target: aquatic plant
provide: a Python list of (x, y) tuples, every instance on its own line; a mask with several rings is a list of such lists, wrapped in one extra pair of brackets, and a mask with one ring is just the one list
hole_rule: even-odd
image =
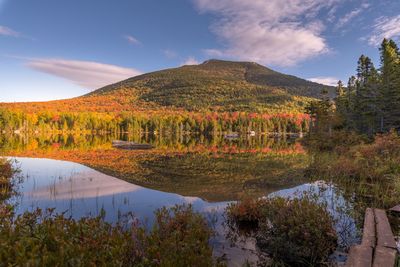
[(334, 153), (320, 153), (315, 156), (313, 161), (306, 171), (308, 175), (317, 179), (323, 179), (330, 180), (338, 184), (350, 195), (354, 192), (358, 198), (364, 198), (364, 202), (372, 206), (383, 208), (389, 208), (397, 204), (400, 200), (400, 138), (397, 133), (393, 132), (387, 134), (377, 135), (372, 143), (352, 145), (342, 149), (336, 149)]
[(280, 197), (254, 200), (246, 200), (230, 205), (227, 209), (227, 216), (229, 220), (239, 226), (247, 222), (255, 226), (254, 231), (254, 236), (261, 251), (267, 252), (273, 259), (276, 264), (295, 266), (318, 266), (326, 261), (337, 245), (337, 237), (334, 228), (334, 223), (333, 219), (324, 206), (315, 202), (316, 201), (308, 197), (291, 199)]

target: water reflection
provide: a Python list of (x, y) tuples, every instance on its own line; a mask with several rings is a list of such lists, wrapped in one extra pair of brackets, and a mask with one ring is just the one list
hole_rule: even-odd
[[(186, 203), (192, 204), (195, 210), (200, 212), (213, 223), (214, 230), (218, 233), (212, 242), (216, 256), (226, 255), (230, 266), (241, 266), (245, 259), (254, 262), (258, 260), (259, 253), (256, 247), (254, 239), (250, 238), (245, 238), (235, 244), (231, 244), (229, 229), (224, 222), (224, 210), (229, 203), (229, 201), (209, 202), (197, 197), (164, 192), (150, 189), (127, 182), (105, 174), (82, 165), (65, 161), (33, 158), (16, 158), (24, 178), (19, 190), (21, 194), (17, 201), (17, 213), (22, 213), (27, 210), (54, 208), (57, 213), (65, 212), (65, 215), (76, 219), (86, 216), (96, 216), (105, 211), (105, 219), (110, 222), (116, 222), (121, 215), (132, 212), (141, 221), (150, 226), (153, 220), (153, 212), (158, 208)], [(322, 182), (304, 184), (277, 191), (267, 195), (272, 196), (276, 195), (289, 197), (300, 196), (306, 193), (312, 194), (322, 202), (326, 203), (329, 211), (336, 220), (336, 228), (338, 232), (341, 245), (346, 247), (346, 242), (353, 244), (357, 239), (356, 222), (346, 211), (351, 210), (351, 206), (336, 187)], [(337, 257), (338, 261), (344, 258)]]
[[(252, 238), (246, 238), (232, 246), (229, 236), (231, 231), (224, 223), (224, 208), (232, 201), (239, 200), (245, 193), (257, 197), (278, 195), (289, 196), (301, 196), (306, 192), (313, 195), (326, 204), (330, 213), (334, 216), (340, 243), (339, 253), (358, 240), (357, 223), (353, 212), (352, 199), (344, 196), (340, 188), (322, 182), (312, 183), (304, 174), (310, 159), (305, 150), (295, 138), (271, 138), (266, 136), (244, 137), (236, 139), (226, 139), (222, 136), (207, 137), (203, 136), (116, 136), (110, 135), (100, 136), (86, 135), (24, 136), (16, 135), (8, 136), (0, 135), (0, 154), (16, 158), (25, 178), (20, 187), (21, 193), (17, 199), (17, 212), (21, 213), (27, 210), (52, 208), (74, 218), (100, 215), (104, 209), (106, 221), (115, 222), (123, 214), (133, 212), (137, 218), (151, 226), (154, 210), (166, 206), (189, 203), (198, 211), (203, 213), (213, 225), (218, 234), (212, 241), (216, 256), (226, 255), (231, 266), (241, 266), (245, 259), (255, 262), (259, 253)], [(149, 150), (122, 150), (113, 148), (111, 142), (116, 139), (152, 144), (156, 148)], [(336, 257), (339, 261), (344, 259)]]
[(18, 213), (38, 207), (43, 209), (50, 208), (56, 208), (56, 212), (66, 212), (66, 215), (75, 218), (79, 218), (83, 216), (95, 216), (100, 214), (101, 209), (106, 210), (106, 220), (112, 222), (117, 221), (118, 215), (130, 212), (134, 212), (140, 219), (151, 219), (154, 210), (163, 206), (171, 206), (177, 204), (190, 203), (200, 210), (210, 210), (219, 204), (223, 205), (225, 203), (209, 204), (196, 197), (184, 197), (179, 195), (157, 191), (138, 186), (104, 174), (82, 165), (64, 161), (44, 159), (20, 158), (15, 158), (21, 169), (21, 175), (25, 178), (19, 189), (22, 194), (18, 200)]
[[(181, 136), (177, 137), (147, 136), (99, 136), (83, 135), (73, 136), (69, 135), (43, 136), (24, 136), (14, 135), (8, 137), (0, 136), (0, 153), (7, 156), (57, 159), (79, 163), (113, 176), (141, 186), (158, 190), (199, 197), (211, 201), (223, 201), (239, 199), (241, 194), (250, 193), (256, 196), (261, 196), (277, 190), (305, 183), (302, 171), (307, 165), (307, 155), (302, 147), (294, 138), (269, 138), (265, 136), (250, 137), (246, 136), (235, 140), (226, 139), (222, 136), (207, 137), (203, 136)], [(111, 144), (112, 140), (117, 138), (152, 144), (156, 148), (149, 150), (124, 150), (113, 148)]]
[(210, 222), (214, 222), (213, 227), (219, 233), (212, 241), (216, 257), (226, 254), (231, 266), (240, 266), (245, 258), (250, 259), (255, 258), (254, 245), (247, 244), (245, 248), (241, 246), (231, 247), (230, 241), (225, 238), (225, 229), (223, 225), (223, 212), (228, 202), (220, 202), (212, 203), (204, 201), (197, 197), (188, 197), (144, 188), (104, 174), (79, 164), (63, 161), (45, 159), (15, 158), (21, 170), (21, 175), (25, 177), (19, 189), (21, 193), (16, 202), (17, 206), (16, 210), (18, 214), (38, 208), (44, 209), (55, 208), (55, 213), (63, 213), (76, 219), (87, 216), (96, 216), (105, 210), (105, 221), (116, 222), (122, 214), (132, 213), (141, 221), (150, 226), (154, 218), (153, 213), (156, 209), (166, 206), (172, 206), (178, 204), (192, 204), (195, 210), (203, 213)]
[(124, 134), (118, 135), (89, 135), (85, 134), (79, 135), (64, 134), (52, 135), (21, 135), (15, 134), (13, 135), (0, 135), (0, 153), (6, 154), (7, 152), (42, 150), (53, 150), (57, 149), (68, 150), (77, 150), (112, 149), (112, 140), (119, 140), (130, 141), (142, 144), (150, 144), (159, 150), (166, 149), (177, 151), (200, 151), (200, 150), (213, 152), (218, 151), (227, 153), (242, 152), (267, 152), (276, 151), (289, 152), (296, 148), (299, 154), (305, 151), (296, 143), (295, 136), (287, 136), (271, 137), (266, 135), (248, 136), (242, 136), (233, 139), (222, 136), (207, 136), (201, 135), (197, 136), (189, 135), (171, 135), (167, 136), (157, 135), (128, 135)]

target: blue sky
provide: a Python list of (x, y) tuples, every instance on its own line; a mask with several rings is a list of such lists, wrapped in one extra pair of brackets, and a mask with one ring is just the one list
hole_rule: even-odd
[(384, 36), (399, 40), (400, 34), (400, 0), (193, 0), (120, 0), (116, 1), (98, 0), (0, 0), (0, 101), (33, 101), (66, 98), (81, 95), (104, 85), (142, 73), (189, 64), (197, 64), (211, 58), (253, 61), (282, 72), (326, 83), (333, 83), (339, 79), (345, 80), (354, 73), (357, 59), (362, 53), (370, 56), (379, 65), (378, 44)]

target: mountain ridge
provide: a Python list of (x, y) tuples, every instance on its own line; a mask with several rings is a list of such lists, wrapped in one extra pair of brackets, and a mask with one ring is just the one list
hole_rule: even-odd
[[(326, 86), (293, 76), (278, 72), (254, 62), (240, 62), (211, 59), (197, 65), (185, 65), (180, 67), (161, 70), (140, 75), (112, 84), (103, 87), (82, 96), (64, 100), (32, 103), (36, 110), (47, 109), (55, 110), (112, 112), (129, 111), (162, 110), (211, 111), (286, 112), (288, 111), (301, 112), (306, 104), (313, 99), (322, 97), (320, 93), (324, 88), (333, 93), (333, 87)], [(24, 110), (33, 108), (26, 103), (2, 104), (0, 108), (8, 105)]]

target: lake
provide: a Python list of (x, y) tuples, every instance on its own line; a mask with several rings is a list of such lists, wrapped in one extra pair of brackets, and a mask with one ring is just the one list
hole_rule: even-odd
[[(204, 215), (215, 230), (217, 234), (211, 241), (216, 256), (226, 255), (230, 266), (241, 266), (245, 259), (256, 262), (259, 253), (252, 238), (243, 238), (232, 244), (228, 227), (225, 223), (224, 210), (228, 204), (246, 195), (265, 197), (277, 195), (291, 197), (300, 197), (305, 194), (313, 195), (327, 205), (327, 209), (335, 217), (335, 226), (339, 236), (339, 245), (337, 251), (332, 257), (341, 262), (346, 258), (342, 251), (359, 240), (357, 216), (352, 213), (354, 204), (341, 188), (326, 181), (313, 181), (305, 177), (304, 170), (308, 165), (310, 157), (297, 139), (289, 137), (281, 138), (262, 136), (236, 138), (182, 136), (167, 138), (156, 136), (97, 136), (87, 135), (25, 136), (0, 136), (1, 154), (13, 159), (15, 165), (21, 170), (17, 196), (9, 200), (17, 205), (17, 214), (38, 208), (45, 209), (55, 207), (55, 211), (76, 218), (95, 216), (105, 212), (105, 219), (110, 222), (116, 222), (123, 214), (132, 213), (146, 225), (151, 226), (154, 211), (164, 206), (171, 206), (184, 203), (193, 205), (194, 209)], [(127, 140), (154, 145), (154, 150), (124, 150), (113, 148), (111, 142), (115, 139)]]

